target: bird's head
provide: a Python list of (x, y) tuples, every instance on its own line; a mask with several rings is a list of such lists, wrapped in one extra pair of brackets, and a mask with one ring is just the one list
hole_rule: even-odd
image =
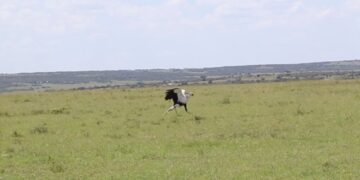
[(190, 92), (186, 93), (189, 95), (187, 96), (194, 96), (194, 93)]

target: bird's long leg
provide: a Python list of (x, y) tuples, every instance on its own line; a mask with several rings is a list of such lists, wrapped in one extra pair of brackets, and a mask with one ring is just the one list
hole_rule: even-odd
[(188, 111), (187, 106), (188, 105), (184, 104), (185, 111), (189, 114), (194, 115), (192, 113)]
[(171, 106), (167, 111), (168, 112), (173, 111), (171, 110), (175, 109), (175, 106)]
[(171, 111), (175, 109), (175, 111), (178, 106), (176, 103), (175, 105), (171, 106), (167, 111), (167, 112)]
[(171, 106), (168, 110), (164, 112), (164, 116), (174, 109), (176, 108), (173, 106)]

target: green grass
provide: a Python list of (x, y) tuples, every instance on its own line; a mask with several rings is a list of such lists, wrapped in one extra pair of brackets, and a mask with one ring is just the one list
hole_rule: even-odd
[(232, 85), (190, 86), (185, 87), (195, 93), (188, 105), (192, 115), (185, 113), (183, 109), (178, 109), (178, 114), (172, 112), (164, 116), (164, 111), (172, 104), (163, 100), (165, 87), (156, 88), (103, 90), (30, 93), (13, 93), (0, 95), (0, 179), (360, 179), (360, 80), (351, 81), (306, 81), (282, 83)]

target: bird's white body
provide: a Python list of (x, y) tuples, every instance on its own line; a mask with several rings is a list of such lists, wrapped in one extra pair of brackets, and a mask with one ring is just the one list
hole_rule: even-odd
[(188, 98), (185, 93), (185, 90), (183, 89), (181, 89), (181, 91), (177, 93), (178, 99), (178, 101), (185, 104), (186, 102), (187, 104)]

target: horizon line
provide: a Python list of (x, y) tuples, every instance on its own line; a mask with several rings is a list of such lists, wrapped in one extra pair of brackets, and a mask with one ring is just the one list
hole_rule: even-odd
[(69, 70), (49, 71), (42, 71), (26, 72), (6, 73), (0, 73), (0, 75), (13, 75), (30, 74), (51, 73), (64, 73), (85, 72), (96, 72), (117, 71), (136, 71), (157, 70), (177, 70), (196, 69), (200, 69), (219, 68), (230, 67), (251, 66), (260, 66), (281, 65), (290, 65), (311, 64), (320, 63), (339, 62), (343, 62), (360, 61), (360, 59), (356, 59), (348, 60), (350, 59), (346, 60), (338, 60), (318, 61), (309, 62), (289, 63), (284, 63), (264, 64), (256, 64), (236, 65), (215, 66), (202, 67), (198, 68), (193, 67), (177, 68), (148, 68), (128, 69), (108, 69), (90, 70), (92, 69), (86, 70)]

